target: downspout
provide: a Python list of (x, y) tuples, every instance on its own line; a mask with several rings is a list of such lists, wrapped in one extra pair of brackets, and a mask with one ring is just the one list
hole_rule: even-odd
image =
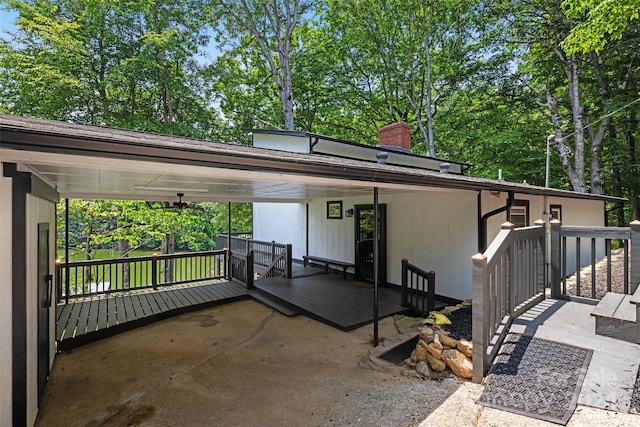
[(480, 240), (481, 244), (479, 248), (479, 252), (483, 253), (486, 249), (487, 245), (487, 220), (491, 217), (500, 213), (505, 212), (509, 210), (513, 204), (514, 200), (514, 191), (508, 191), (508, 198), (505, 206), (495, 209), (483, 215), (479, 218)]

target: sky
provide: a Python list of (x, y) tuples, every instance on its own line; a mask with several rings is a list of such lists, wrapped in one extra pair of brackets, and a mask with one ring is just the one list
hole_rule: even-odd
[(7, 39), (7, 35), (5, 33), (6, 29), (11, 31), (15, 28), (13, 24), (18, 16), (17, 12), (9, 12), (3, 9), (0, 9), (0, 24), (1, 32), (0, 37)]

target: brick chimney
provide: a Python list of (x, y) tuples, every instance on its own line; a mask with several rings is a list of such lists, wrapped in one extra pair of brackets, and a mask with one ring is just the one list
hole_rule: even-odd
[(411, 127), (406, 123), (402, 122), (398, 122), (383, 127), (379, 129), (379, 145), (380, 147), (398, 151), (402, 151), (411, 152)]

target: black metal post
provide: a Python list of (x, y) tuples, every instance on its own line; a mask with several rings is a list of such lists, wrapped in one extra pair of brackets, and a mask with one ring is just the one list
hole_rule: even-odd
[(408, 283), (408, 261), (405, 257), (402, 261), (402, 276), (401, 299), (401, 307), (408, 307), (407, 289)]
[(232, 266), (231, 248), (232, 216), (232, 211), (231, 202), (228, 202), (228, 219), (227, 224), (228, 228), (227, 239), (227, 248), (229, 252), (229, 256), (226, 259), (227, 263), (224, 265), (227, 270), (229, 279), (230, 281), (232, 272), (231, 270)]
[(67, 197), (65, 200), (65, 261), (66, 265), (65, 278), (65, 304), (69, 304), (70, 282), (70, 274), (69, 261), (70, 263), (69, 254), (69, 200)]
[(374, 317), (373, 346), (377, 347), (379, 342), (378, 331), (378, 293), (379, 271), (379, 223), (378, 188), (374, 186), (374, 201), (373, 205), (374, 213), (374, 245), (373, 249), (374, 259)]

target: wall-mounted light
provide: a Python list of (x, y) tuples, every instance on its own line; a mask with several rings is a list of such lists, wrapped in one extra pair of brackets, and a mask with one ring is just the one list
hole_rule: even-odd
[(490, 190), (490, 194), (496, 197), (499, 197), (501, 193), (499, 192), (501, 191), (494, 190)]
[(349, 217), (353, 217), (354, 213), (354, 209), (347, 209), (345, 212), (345, 216), (351, 218)]

